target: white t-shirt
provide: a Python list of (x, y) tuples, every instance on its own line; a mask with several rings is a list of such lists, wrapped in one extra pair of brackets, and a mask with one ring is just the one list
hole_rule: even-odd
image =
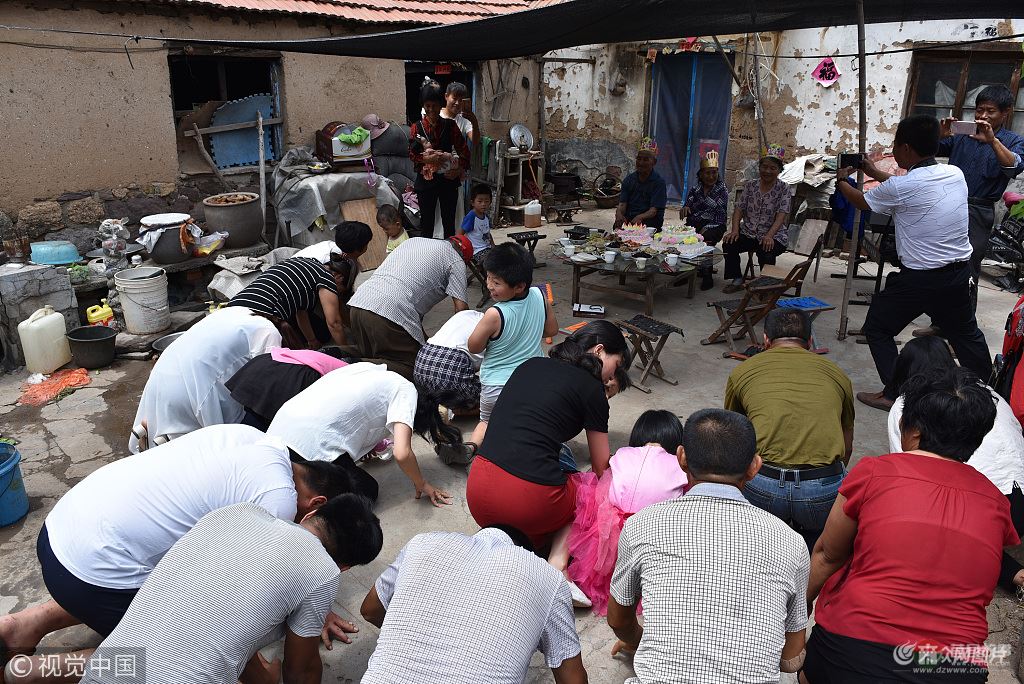
[(330, 263), (331, 254), (345, 254), (332, 239), (326, 241), (322, 241), (306, 247), (297, 252), (292, 258), (299, 257), (311, 258), (325, 264)]
[(871, 211), (894, 217), (897, 251), (903, 265), (908, 269), (919, 270), (935, 269), (951, 263), (970, 259), (972, 250), (968, 237), (967, 187), (963, 173), (959, 168), (946, 164), (936, 164), (913, 169), (904, 176), (893, 176), (864, 194)]
[(470, 356), (475, 366), (478, 370), (483, 360), (483, 354), (474, 354), (468, 351), (468, 339), (479, 322), (483, 317), (483, 312), (472, 310), (466, 310), (456, 313), (446, 321), (433, 337), (427, 340), (427, 344), (464, 351)]
[(491, 248), (491, 244), (487, 238), (490, 234), (490, 219), (486, 215), (482, 218), (477, 217), (475, 212), (472, 212), (474, 223), (473, 230), (466, 234), (474, 248), (474, 255), (485, 249)]
[(249, 502), (260, 506), (279, 519), (293, 521), (297, 510), (297, 495), (287, 445), (245, 425), (219, 425), (204, 428), (152, 449), (101, 467), (69, 490), (57, 503), (45, 521), (53, 553), (65, 568), (80, 579), (94, 585), (116, 589), (139, 588), (164, 554), (207, 513), (230, 505)]
[[(241, 422), (245, 409), (232, 398), (224, 383), (250, 359), (282, 344), (281, 334), (268, 319), (254, 315), (246, 307), (226, 307), (206, 317), (187, 331), (164, 351), (150, 372), (132, 425), (139, 425), (144, 418), (147, 422), (150, 441), (161, 434), (172, 439), (206, 426)], [(132, 434), (128, 446), (130, 453), (138, 453), (138, 441)]]
[[(992, 393), (997, 403), (997, 415), (992, 429), (987, 433), (979, 447), (966, 463), (987, 477), (1004, 495), (1011, 494), (1014, 480), (1024, 486), (1024, 437), (1021, 426), (1008, 403), (993, 391)], [(904, 397), (899, 396), (888, 414), (889, 449), (895, 453), (902, 452), (900, 425), (904, 404)]]
[[(463, 113), (459, 112), (454, 119), (455, 122), (463, 136), (468, 147), (470, 143), (469, 137), (474, 129), (472, 123), (464, 117)], [(442, 107), (439, 113), (440, 118), (451, 119), (447, 112), (446, 108)], [(426, 118), (425, 112), (421, 107), (421, 118)]]
[(309, 460), (332, 461), (345, 453), (356, 461), (369, 453), (373, 446), (393, 432), (394, 423), (402, 423), (412, 428), (417, 404), (417, 390), (411, 382), (382, 365), (360, 362), (329, 372), (283, 405), (267, 430), (267, 434), (279, 438), (300, 455)]

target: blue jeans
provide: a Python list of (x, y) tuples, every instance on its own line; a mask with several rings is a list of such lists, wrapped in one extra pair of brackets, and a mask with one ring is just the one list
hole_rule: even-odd
[(783, 520), (803, 536), (810, 552), (821, 533), (847, 471), (844, 465), (842, 473), (819, 479), (788, 481), (763, 475), (759, 473), (743, 488), (744, 495), (749, 502)]

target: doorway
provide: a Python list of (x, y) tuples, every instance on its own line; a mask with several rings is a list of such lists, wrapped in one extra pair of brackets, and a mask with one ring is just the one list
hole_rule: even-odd
[(718, 54), (678, 54), (660, 55), (653, 66), (653, 82), (650, 107), (650, 134), (658, 143), (659, 155), (656, 169), (666, 181), (669, 202), (680, 203), (691, 185), (695, 184), (700, 161), (710, 150), (717, 151), (722, 165), (726, 157), (732, 102), (732, 78), (727, 67)]
[(417, 121), (421, 118), (420, 90), (426, 77), (430, 77), (439, 83), (443, 92), (452, 81), (460, 82), (466, 86), (470, 99), (474, 94), (474, 74), (470, 67), (457, 63), (406, 62), (405, 71), (407, 114), (407, 124)]

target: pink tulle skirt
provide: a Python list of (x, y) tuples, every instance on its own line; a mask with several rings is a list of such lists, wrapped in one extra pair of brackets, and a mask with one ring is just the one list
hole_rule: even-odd
[(616, 562), (618, 542), (624, 523), (630, 516), (617, 508), (608, 500), (612, 478), (610, 469), (600, 478), (590, 472), (582, 472), (571, 475), (576, 485), (576, 512), (569, 538), (569, 549), (572, 559), (567, 570), (568, 577), (592, 600), (594, 614), (606, 616), (611, 580)]

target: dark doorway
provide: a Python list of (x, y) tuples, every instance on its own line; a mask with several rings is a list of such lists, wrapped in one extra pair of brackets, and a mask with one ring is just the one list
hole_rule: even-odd
[[(458, 63), (406, 62), (406, 87), (407, 119), (405, 123), (409, 124), (421, 118), (420, 91), (426, 76), (438, 81), (443, 91), (453, 80), (465, 84), (471, 98), (474, 94), (474, 76), (473, 67)], [(450, 73), (437, 73), (449, 71), (450, 68)]]

